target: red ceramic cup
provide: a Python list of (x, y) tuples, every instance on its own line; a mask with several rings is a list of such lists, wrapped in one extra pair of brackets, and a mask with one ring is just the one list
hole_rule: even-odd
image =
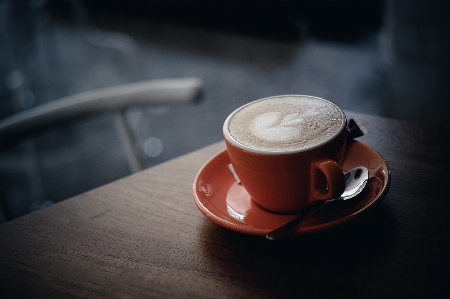
[[(344, 157), (346, 134), (346, 121), (345, 114), (337, 106), (330, 102), (316, 97), (306, 96), (289, 95), (266, 98), (249, 103), (239, 108), (229, 115), (224, 124), (223, 132), (229, 156), (234, 169), (242, 184), (255, 202), (267, 210), (278, 213), (296, 213), (318, 202), (338, 197), (343, 193), (345, 186), (344, 175), (340, 166)], [(284, 99), (304, 101), (301, 103), (309, 103), (306, 101), (318, 101), (322, 105), (329, 105), (336, 109), (340, 115), (338, 123), (333, 125), (335, 132), (317, 144), (304, 148), (273, 151), (243, 144), (240, 140), (231, 134), (229, 128), (230, 121), (235, 117), (236, 113), (249, 106), (262, 101), (283, 101)], [(282, 109), (275, 106), (273, 113), (279, 113), (275, 110)], [(314, 113), (322, 113), (320, 109)]]

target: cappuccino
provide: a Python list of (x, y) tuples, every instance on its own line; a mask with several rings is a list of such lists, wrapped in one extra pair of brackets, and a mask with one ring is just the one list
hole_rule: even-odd
[(252, 102), (234, 111), (225, 121), (224, 130), (225, 137), (231, 142), (239, 147), (252, 151), (266, 153), (297, 152), (317, 146), (341, 132), (345, 125), (345, 115), (337, 106), (330, 102), (319, 98), (308, 96), (287, 95), (267, 98)]

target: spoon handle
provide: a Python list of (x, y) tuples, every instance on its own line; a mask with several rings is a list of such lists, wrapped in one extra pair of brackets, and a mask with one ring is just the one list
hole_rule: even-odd
[(283, 238), (288, 236), (298, 229), (303, 223), (332, 200), (328, 200), (313, 206), (305, 213), (298, 216), (289, 222), (278, 228), (270, 232), (265, 237), (270, 240), (279, 240)]

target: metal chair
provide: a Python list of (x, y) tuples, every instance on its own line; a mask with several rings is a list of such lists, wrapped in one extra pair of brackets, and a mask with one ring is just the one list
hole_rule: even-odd
[[(142, 167), (135, 149), (131, 128), (124, 117), (125, 110), (132, 106), (169, 105), (192, 103), (200, 98), (202, 91), (202, 81), (197, 78), (185, 78), (183, 79), (171, 79), (153, 80), (100, 89), (81, 93), (62, 98), (21, 112), (0, 120), (0, 149), (6, 149), (27, 137), (37, 134), (53, 127), (72, 123), (87, 117), (92, 117), (101, 113), (113, 113), (130, 172), (132, 173), (139, 171)], [(16, 155), (0, 151), (0, 169), (13, 171), (19, 168), (34, 168), (33, 156), (25, 161)], [(9, 205), (0, 193), (0, 209), (7, 210)], [(30, 169), (26, 172), (30, 173), (28, 180), (33, 182), (36, 178), (35, 171)]]

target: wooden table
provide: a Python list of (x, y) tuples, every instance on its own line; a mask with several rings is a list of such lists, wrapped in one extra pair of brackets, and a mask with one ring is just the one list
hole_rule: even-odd
[(192, 196), (192, 184), (197, 171), (210, 157), (224, 148), (224, 143), (220, 142), (57, 204), (0, 226), (0, 298), (268, 298), (334, 298), (338, 297), (371, 298), (420, 298), (450, 298), (450, 253), (449, 238), (450, 200), (446, 191), (449, 185), (449, 140), (433, 129), (399, 121), (355, 113), (346, 114), (362, 122), (370, 133), (359, 139), (379, 152), (389, 164), (392, 175), (391, 189), (382, 204), (366, 215), (344, 226), (321, 233), (291, 238), (278, 242), (272, 242), (261, 237), (246, 235), (230, 231), (211, 222), (202, 215), (195, 205)]

